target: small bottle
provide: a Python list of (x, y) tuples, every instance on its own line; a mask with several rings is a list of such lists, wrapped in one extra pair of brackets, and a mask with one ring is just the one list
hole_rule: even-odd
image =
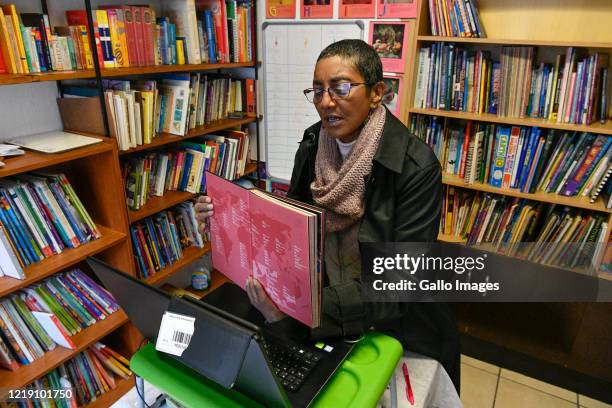
[(207, 268), (203, 266), (199, 266), (197, 270), (192, 273), (191, 284), (194, 289), (199, 290), (206, 290), (210, 283), (210, 273)]

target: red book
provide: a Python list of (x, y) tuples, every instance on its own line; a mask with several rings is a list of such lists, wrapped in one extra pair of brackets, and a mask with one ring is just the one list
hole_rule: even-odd
[(304, 205), (297, 206), (259, 190), (248, 190), (231, 182), (207, 172), (206, 181), (208, 195), (215, 201), (215, 214), (210, 218), (211, 236), (215, 237), (211, 242), (213, 267), (244, 289), (248, 278), (253, 277), (262, 285), (270, 298), (281, 311), (310, 327), (318, 327), (320, 323), (320, 278), (318, 245), (323, 237), (321, 229), (324, 220), (320, 217), (321, 225), (317, 227), (317, 213), (322, 216), (322, 211), (308, 211)]
[(128, 6), (122, 6), (121, 9), (123, 10), (124, 22), (126, 34), (126, 38), (128, 53), (128, 58), (131, 64), (136, 66), (140, 66), (144, 65), (142, 61), (138, 58), (137, 45), (136, 34), (136, 30), (134, 24), (134, 17), (132, 13), (132, 7)]
[(132, 6), (131, 9), (132, 15), (135, 34), (136, 44), (136, 48), (137, 58), (139, 65), (143, 66), (148, 65), (146, 56), (145, 51), (145, 37), (143, 24), (142, 17), (142, 7)]
[(255, 117), (257, 115), (256, 111), (255, 102), (255, 79), (245, 79), (246, 83), (246, 94), (247, 112), (247, 116)]
[[(462, 148), (459, 169), (459, 174), (460, 178), (464, 178), (465, 174), (465, 168), (469, 146), (471, 135), (471, 121), (467, 121)], [(475, 158), (472, 159), (475, 160)]]
[(0, 55), (0, 74), (3, 74), (7, 72), (6, 68), (2, 54), (1, 52)]
[(142, 26), (143, 28), (143, 46), (145, 58), (144, 60), (146, 65), (149, 66), (156, 65), (155, 58), (154, 47), (156, 47), (154, 40), (156, 33), (156, 25), (153, 19), (150, 7), (137, 7), (140, 9)]

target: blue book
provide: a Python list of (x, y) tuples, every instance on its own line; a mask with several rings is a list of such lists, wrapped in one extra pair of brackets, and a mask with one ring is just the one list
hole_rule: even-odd
[(160, 25), (161, 34), (160, 37), (160, 52), (162, 64), (167, 65), (169, 64), (168, 52), (169, 48), (168, 25), (169, 24), (167, 18), (158, 18), (156, 23)]
[(499, 127), (495, 137), (494, 154), (492, 162), (489, 184), (495, 187), (501, 188), (504, 171), (506, 155), (510, 134), (510, 127)]
[(215, 37), (215, 31), (213, 18), (211, 10), (205, 10), (204, 15), (204, 19), (205, 27), (207, 34), (208, 43), (209, 59), (210, 63), (215, 63), (218, 61)]
[(9, 238), (13, 243), (18, 252), (19, 257), (26, 266), (32, 263), (37, 261), (30, 258), (30, 254), (25, 250), (24, 246), (26, 246), (21, 237), (15, 230), (14, 225), (8, 221), (7, 216), (0, 207), (0, 223), (4, 226)]
[(165, 262), (157, 239), (155, 234), (155, 230), (151, 219), (149, 217), (145, 219), (145, 224), (143, 229), (143, 233), (145, 233), (145, 237), (148, 237), (149, 243), (149, 247), (156, 253), (159, 260), (160, 265), (160, 269), (166, 268), (166, 262)]
[(19, 213), (16, 209), (15, 205), (6, 190), (0, 190), (0, 194), (2, 197), (2, 204), (5, 211), (6, 219), (12, 221), (14, 228), (20, 235), (24, 244), (24, 248), (28, 253), (32, 262), (37, 262), (45, 258), (44, 257), (37, 243), (27, 225)]
[(168, 39), (169, 59), (169, 63), (173, 65), (177, 65), (176, 31), (176, 25), (172, 23), (168, 23)]
[(190, 152), (185, 152), (185, 158), (182, 171), (181, 179), (179, 183), (179, 190), (184, 191), (187, 186), (189, 178), (190, 171), (192, 166), (193, 158), (193, 154), (189, 153)]
[(145, 265), (138, 241), (134, 227), (130, 225), (130, 230), (132, 241), (132, 243), (140, 269), (142, 273), (142, 277), (146, 279), (149, 275), (149, 272)]
[(82, 244), (89, 241), (89, 235), (83, 225), (82, 229), (82, 224), (75, 216), (71, 210), (71, 205), (67, 201), (61, 188), (58, 182), (50, 181), (48, 185), (56, 200), (60, 206), (77, 237)]
[(454, 12), (456, 20), (458, 25), (459, 33), (462, 34), (467, 32), (467, 31), (463, 25), (461, 14), (459, 9), (458, 2), (454, 2)]
[(159, 214), (155, 219), (153, 223), (153, 227), (155, 231), (157, 239), (160, 244), (160, 248), (168, 264), (171, 264), (175, 262), (175, 257), (171, 247), (170, 246), (162, 225), (162, 221)]

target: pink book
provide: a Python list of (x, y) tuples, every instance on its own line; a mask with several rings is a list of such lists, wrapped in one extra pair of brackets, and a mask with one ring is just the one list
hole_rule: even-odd
[(319, 327), (320, 294), (319, 279), (320, 272), (317, 267), (317, 240), (312, 238), (316, 235), (316, 216), (273, 197), (259, 190), (248, 190), (213, 174), (206, 172), (207, 190), (215, 205), (215, 211), (210, 220), (212, 257), (213, 267), (244, 289), (249, 276), (256, 278), (263, 286), (271, 299), (281, 311), (310, 327)]
[(339, 18), (374, 18), (376, 13), (375, 6), (375, 0), (340, 0), (339, 13)]
[(317, 18), (333, 18), (333, 8), (334, 4), (333, 0), (301, 0), (300, 5), (300, 16), (302, 19)]
[(383, 71), (403, 73), (405, 69), (406, 56), (408, 52), (408, 39), (411, 26), (409, 22), (384, 22), (372, 21), (370, 24), (370, 44), (377, 52), (383, 64)]
[(386, 0), (377, 0), (377, 12), (376, 14), (377, 18), (416, 18), (417, 6), (417, 0), (396, 0), (392, 1)]
[(565, 114), (563, 122), (565, 123), (569, 123), (570, 119), (571, 109), (572, 103), (574, 96), (575, 85), (576, 79), (576, 72), (572, 72), (569, 87), (568, 95), (566, 100), (565, 109)]

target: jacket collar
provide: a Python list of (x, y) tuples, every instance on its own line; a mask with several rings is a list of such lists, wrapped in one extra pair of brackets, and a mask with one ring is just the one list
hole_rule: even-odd
[[(407, 129), (385, 106), (386, 114), (384, 127), (378, 149), (375, 155), (374, 160), (390, 170), (398, 173), (402, 173), (404, 160), (409, 139), (407, 136)], [(322, 125), (321, 121), (308, 128), (302, 141), (310, 141), (315, 147), (317, 144), (320, 130)]]
[(373, 159), (390, 170), (398, 173), (402, 173), (404, 161), (409, 140), (406, 127), (385, 106), (386, 114), (385, 123), (377, 152)]

